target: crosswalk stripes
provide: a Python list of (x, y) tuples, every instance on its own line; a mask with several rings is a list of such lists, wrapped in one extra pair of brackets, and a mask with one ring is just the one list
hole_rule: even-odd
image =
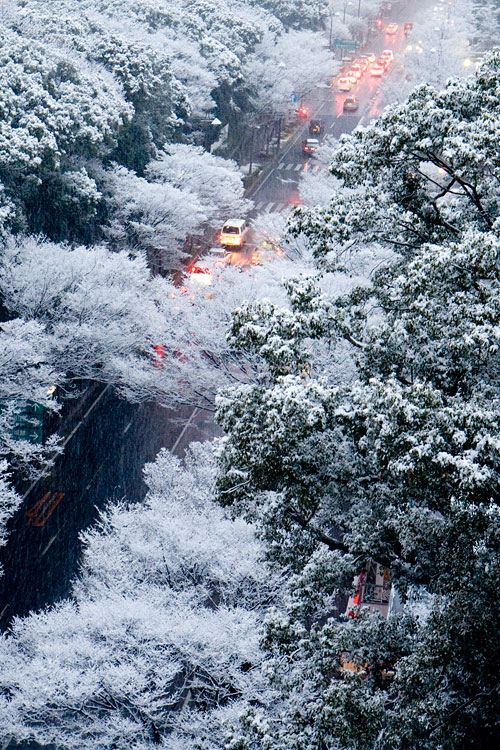
[(269, 202), (260, 201), (255, 204), (255, 209), (260, 212), (279, 213), (283, 212), (287, 209), (291, 208), (291, 204), (284, 202), (277, 202), (273, 201)]
[(287, 163), (281, 162), (283, 163), (278, 164), (277, 169), (278, 171), (282, 170), (295, 171), (303, 171), (308, 170), (317, 171), (320, 167), (319, 163), (312, 166), (309, 165), (309, 163)]

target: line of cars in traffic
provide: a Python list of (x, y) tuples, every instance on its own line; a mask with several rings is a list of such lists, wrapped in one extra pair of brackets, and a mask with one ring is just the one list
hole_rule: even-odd
[[(336, 87), (339, 92), (350, 92), (366, 72), (373, 77), (380, 77), (391, 66), (393, 59), (393, 51), (388, 49), (383, 51), (378, 60), (373, 52), (362, 55), (352, 62), (349, 69), (341, 73), (336, 83)], [(356, 96), (349, 96), (344, 99), (343, 106), (343, 112), (349, 112), (356, 111), (359, 105)]]

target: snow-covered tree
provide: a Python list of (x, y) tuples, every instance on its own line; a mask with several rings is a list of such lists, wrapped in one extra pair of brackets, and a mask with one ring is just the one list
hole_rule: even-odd
[(143, 178), (123, 167), (118, 167), (101, 175), (109, 213), (109, 225), (103, 230), (114, 246), (137, 252), (145, 252), (152, 267), (172, 272), (178, 268), (184, 256), (183, 245), (187, 236), (194, 234), (207, 234), (210, 242), (215, 228), (219, 228), (228, 216), (245, 216), (253, 204), (243, 197), (244, 190), (241, 173), (235, 163), (210, 154), (202, 148), (180, 144), (170, 144), (167, 151), (158, 152), (158, 158), (149, 163)]
[[(275, 712), (252, 708), (232, 734), (231, 749), (335, 748), (339, 750), (459, 750), (472, 742), (489, 750), (497, 745), (500, 650), (494, 635), (499, 626), (500, 529), (498, 463), (500, 406), (498, 344), (500, 325), (500, 295), (496, 129), (498, 125), (499, 54), (492, 54), (472, 79), (450, 82), (442, 93), (420, 86), (405, 104), (386, 111), (380, 122), (342, 140), (333, 158), (332, 173), (342, 181), (328, 209), (302, 210), (293, 222), (311, 239), (322, 264), (330, 251), (353, 243), (361, 249), (376, 240), (400, 252), (357, 288), (334, 298), (310, 277), (287, 282), (288, 306), (264, 302), (238, 308), (230, 331), (232, 345), (261, 359), (261, 382), (226, 390), (218, 399), (218, 418), (227, 435), (220, 447), (219, 502), (258, 524), (271, 560), (287, 572), (292, 592), (288, 615), (268, 622), (269, 673), (282, 698)], [(347, 620), (338, 619), (338, 597), (352, 592), (352, 580), (374, 560), (389, 569), (404, 610), (386, 619), (357, 608)], [(349, 379), (315, 352), (325, 344), (342, 350), (355, 367)]]
[[(2, 126), (0, 134), (0, 180), (9, 211), (1, 216), (6, 230), (41, 232), (52, 239), (91, 242), (102, 240), (102, 225), (107, 222), (109, 205), (102, 197), (110, 186), (105, 173), (112, 162), (144, 179), (144, 170), (149, 161), (161, 159), (165, 145), (183, 140), (209, 142), (218, 136), (210, 124), (216, 113), (224, 124), (238, 122), (252, 105), (248, 93), (250, 83), (246, 63), (266, 34), (281, 35), (284, 25), (265, 7), (239, 2), (229, 5), (221, 0), (170, 3), (168, 7), (157, 0), (94, 3), (90, 0), (83, 0), (76, 5), (69, 0), (61, 0), (27, 4), (21, 0), (14, 0), (0, 19), (2, 30)], [(275, 67), (271, 50), (268, 68)], [(301, 3), (288, 3), (298, 10)]]
[(69, 748), (151, 748), (160, 746), (174, 750), (190, 747), (210, 750), (224, 746), (225, 721), (234, 720), (248, 703), (267, 705), (274, 696), (260, 672), (259, 628), (266, 608), (279, 605), (279, 579), (272, 576), (261, 561), (261, 545), (256, 541), (252, 528), (240, 520), (230, 521), (212, 502), (215, 479), (215, 465), (211, 445), (192, 447), (185, 466), (164, 450), (145, 471), (149, 491), (144, 503), (114, 506), (102, 515), (99, 527), (83, 535), (85, 550), (81, 572), (70, 599), (45, 612), (15, 621), (9, 634), (1, 639), (0, 724), (12, 738)]
[(335, 73), (336, 65), (332, 62), (329, 50), (318, 43), (318, 35), (313, 31), (291, 31), (278, 37), (268, 34), (256, 48), (254, 53), (249, 59), (246, 70), (248, 80), (254, 91), (254, 98), (257, 111), (286, 114), (291, 106), (291, 96), (295, 95), (299, 101), (312, 91), (318, 83), (323, 83)]
[(42, 231), (57, 238), (84, 235), (92, 236), (91, 226), (100, 196), (97, 187), (85, 169), (85, 162), (91, 159), (104, 158), (116, 144), (117, 133), (133, 112), (124, 100), (119, 85), (100, 68), (79, 64), (72, 55), (34, 39), (28, 40), (12, 29), (4, 29), (1, 54), (1, 100), (2, 118), (0, 132), (0, 177), (7, 195), (18, 210), (18, 223), (26, 222), (33, 231)]
[(103, 247), (70, 247), (28, 237), (7, 240), (0, 257), (0, 292), (5, 320), (0, 326), (0, 456), (8, 456), (26, 470), (54, 455), (57, 440), (51, 439), (44, 445), (17, 439), (15, 428), (20, 416), (33, 402), (49, 412), (57, 410), (58, 404), (52, 392), (55, 385), (62, 396), (84, 378), (112, 384), (119, 389), (126, 388), (128, 398), (143, 399), (170, 392), (168, 377), (159, 380), (152, 358), (155, 346), (162, 343), (162, 331), (169, 319), (168, 296), (172, 287), (165, 279), (152, 277), (144, 258), (131, 259), (124, 253), (113, 253)]
[[(7, 540), (6, 526), (9, 519), (17, 509), (21, 502), (21, 498), (13, 488), (9, 480), (8, 466), (6, 461), (0, 461), (0, 548), (6, 544)], [(2, 566), (0, 566), (0, 577), (3, 573)]]
[(179, 144), (169, 144), (167, 148), (158, 154), (158, 158), (149, 163), (146, 170), (146, 175), (150, 180), (170, 185), (196, 197), (206, 215), (205, 222), (212, 227), (219, 227), (229, 216), (245, 216), (253, 206), (252, 202), (244, 198), (244, 190), (241, 171), (235, 162), (209, 153), (200, 147), (196, 147)]
[(49, 362), (75, 377), (118, 382), (115, 360), (125, 351), (131, 359), (144, 357), (155, 343), (155, 332), (164, 320), (161, 301), (166, 287), (161, 279), (153, 280), (143, 258), (131, 259), (124, 253), (112, 253), (104, 248), (71, 248), (31, 238), (25, 238), (7, 243), (0, 261), (0, 288), (4, 305), (12, 316), (16, 315), (43, 328), (44, 335), (40, 338)]

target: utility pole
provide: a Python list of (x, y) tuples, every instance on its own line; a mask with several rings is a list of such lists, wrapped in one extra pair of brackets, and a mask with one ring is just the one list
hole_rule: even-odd
[(255, 132), (253, 127), (251, 127), (250, 146), (250, 153), (249, 164), (248, 175), (250, 176), (252, 173), (253, 163), (254, 141), (254, 136)]

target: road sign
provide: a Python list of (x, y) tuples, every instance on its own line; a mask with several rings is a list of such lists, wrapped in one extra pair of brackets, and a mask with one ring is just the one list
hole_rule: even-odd
[(42, 405), (31, 401), (27, 401), (14, 416), (14, 423), (11, 430), (12, 437), (15, 439), (28, 441), (32, 443), (43, 443), (43, 417), (45, 409)]
[(334, 39), (334, 46), (346, 49), (355, 50), (359, 48), (360, 44), (358, 41), (354, 40)]
[(293, 94), (290, 94), (290, 102), (294, 103), (297, 102), (297, 95), (295, 93), (291, 93)]

